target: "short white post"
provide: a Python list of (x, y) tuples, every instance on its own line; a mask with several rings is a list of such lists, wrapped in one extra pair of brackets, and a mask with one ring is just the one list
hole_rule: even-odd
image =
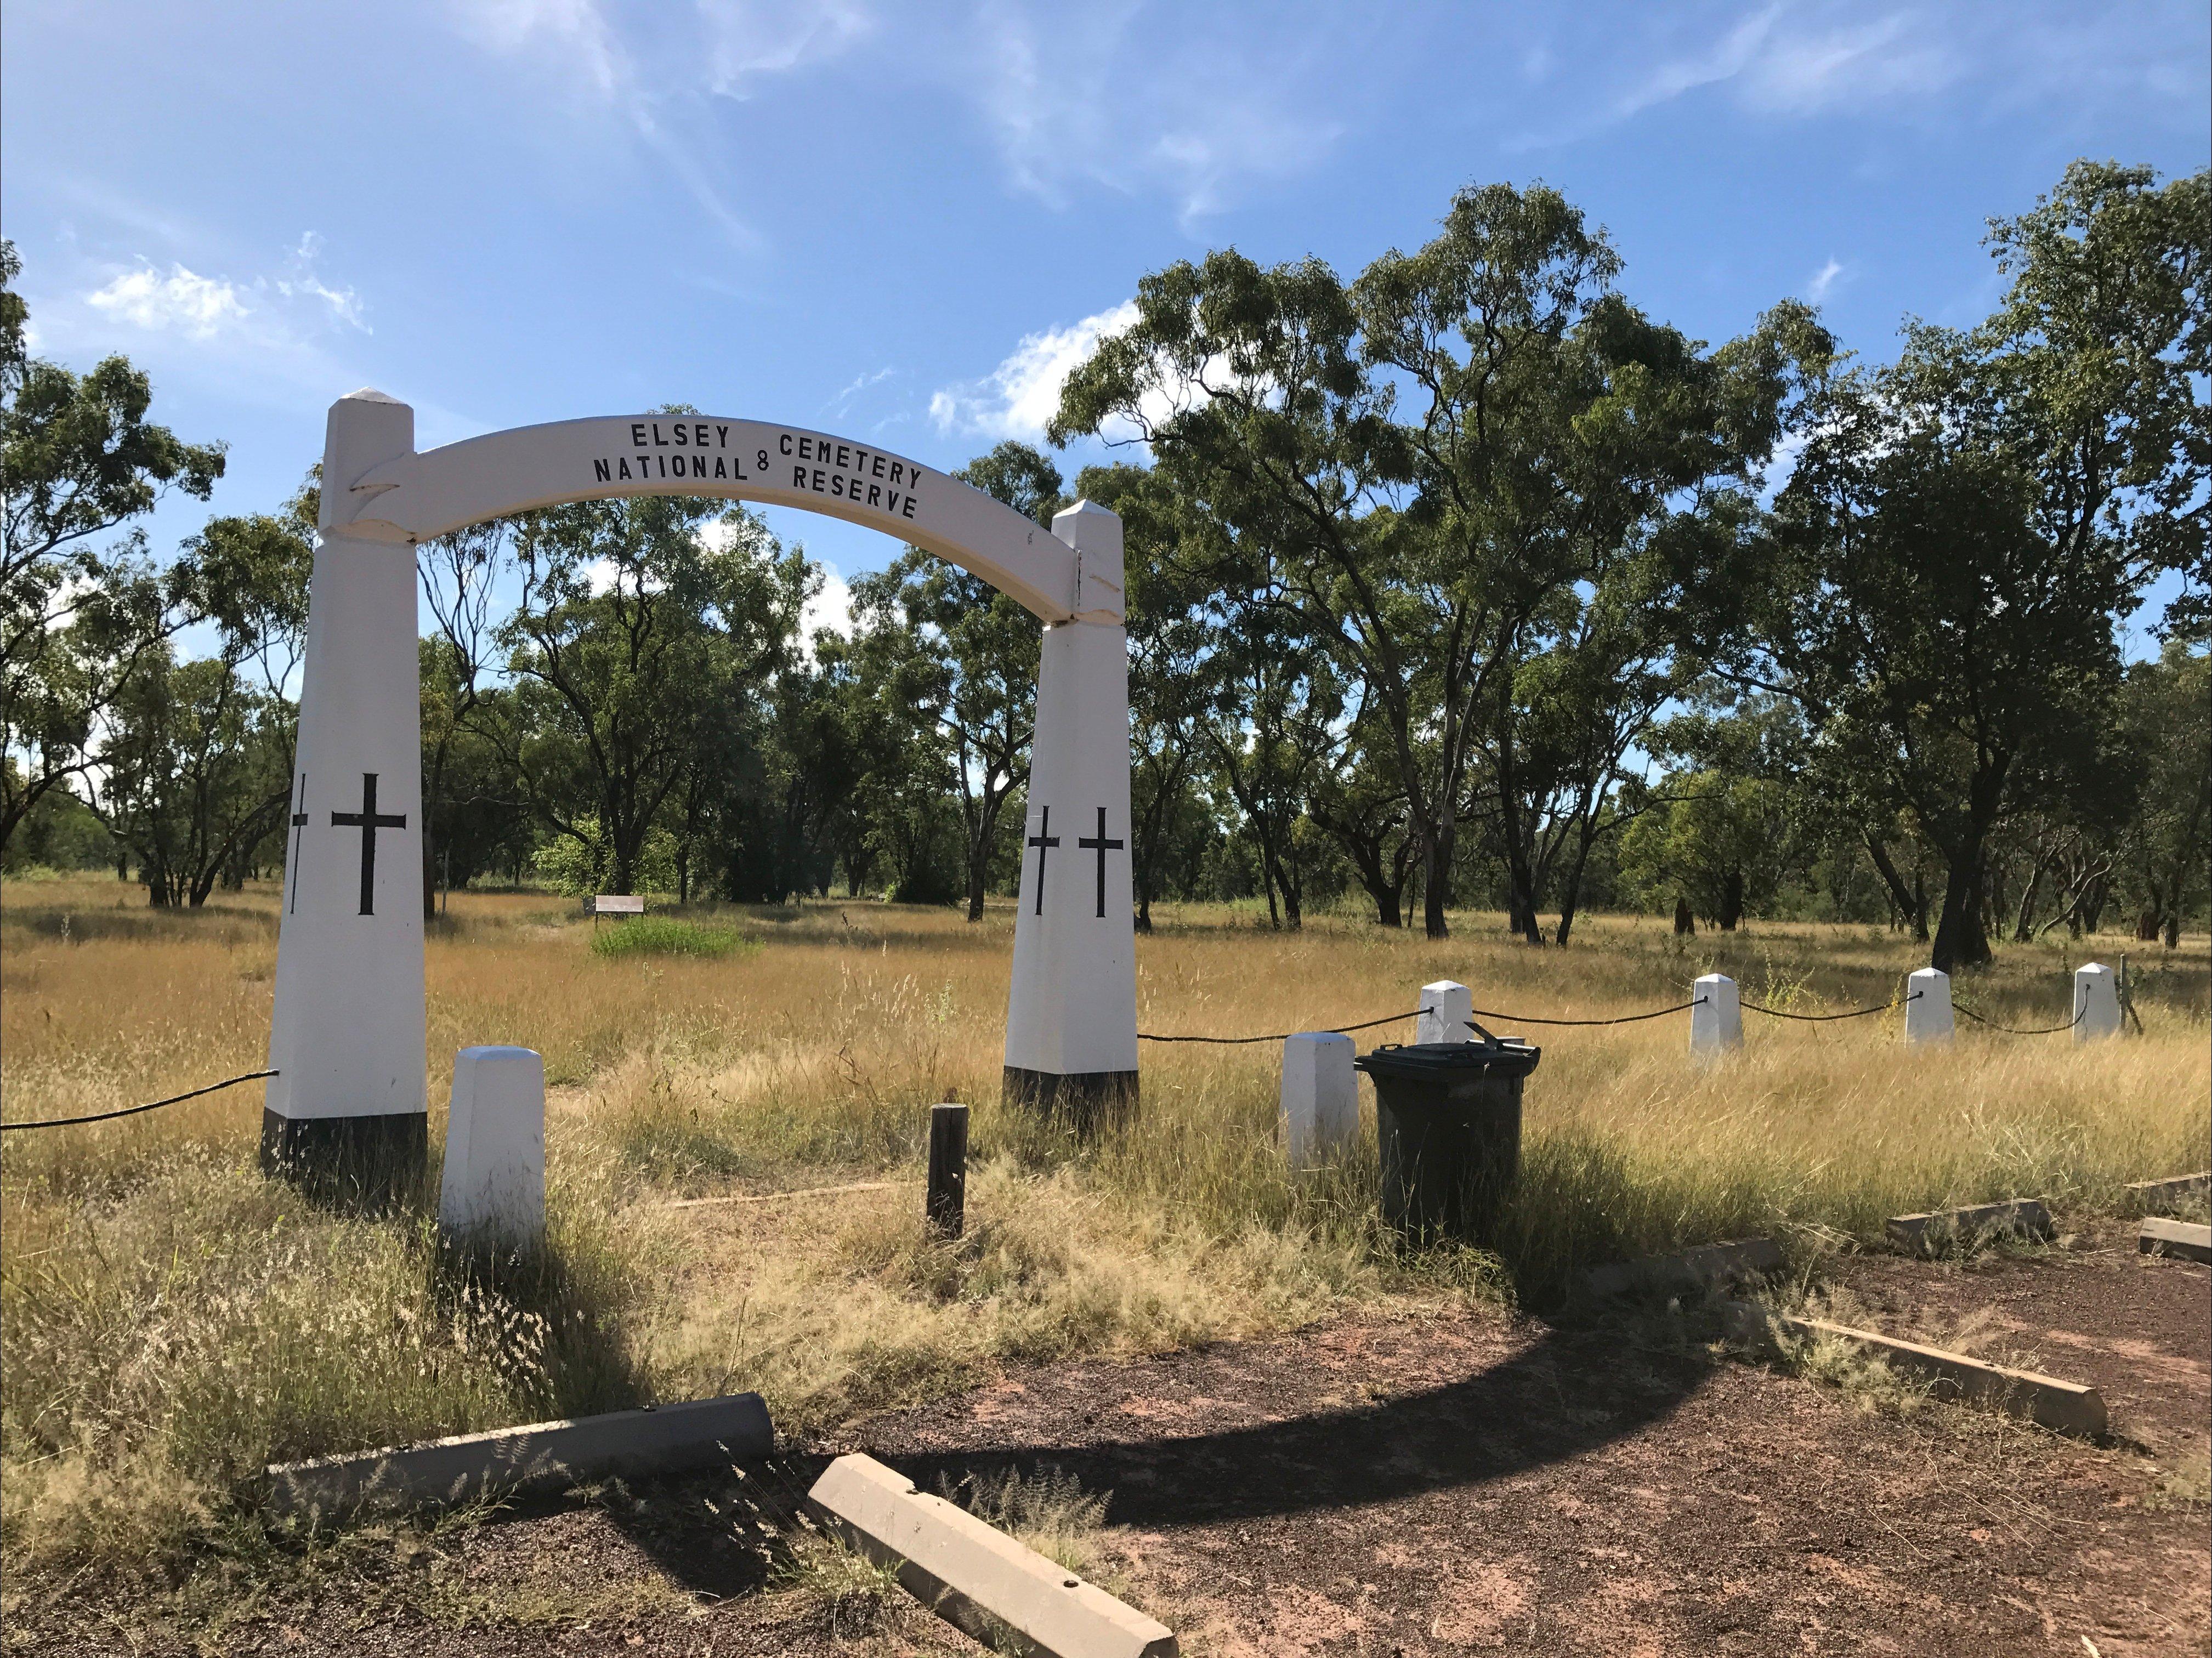
[(1419, 1043), (1466, 1043), (1475, 1040), (1470, 1022), (1472, 1016), (1471, 990), (1457, 981), (1439, 981), (1421, 987), (1415, 1041)]
[(544, 1078), (542, 1057), (533, 1050), (508, 1045), (463, 1048), (456, 1055), (441, 1193), (440, 1227), (449, 1236), (529, 1249), (542, 1242), (544, 1225)]
[(313, 564), (295, 762), (288, 811), (269, 1065), (262, 1145), (263, 1169), (316, 1185), (356, 1179), (378, 1189), (421, 1169), (428, 1140), (416, 549), (396, 528), (354, 525), (350, 487), (370, 470), (414, 452), (412, 409), (366, 389), (337, 401), (328, 413), (319, 533)]
[(1952, 1042), (1956, 1030), (1948, 974), (1930, 967), (1916, 970), (1907, 977), (1907, 999), (1905, 1004), (1904, 1040), (1907, 1044)]
[(1699, 977), (1693, 982), (1693, 1004), (1691, 1009), (1690, 1049), (1694, 1057), (1711, 1058), (1742, 1046), (1743, 1039), (1740, 995), (1735, 981), (1725, 975), (1715, 974)]
[(1293, 1169), (1312, 1166), (1357, 1137), (1358, 1120), (1355, 1045), (1351, 1036), (1332, 1033), (1301, 1033), (1286, 1037), (1283, 1054), (1280, 1094), (1283, 1138), (1289, 1163)]
[(2091, 962), (2076, 969), (2074, 977), (2073, 1011), (2075, 1040), (2078, 1042), (2120, 1036), (2123, 1029), (2116, 975), (2110, 967)]
[(1051, 534), (1077, 550), (1079, 574), (1075, 616), (1045, 628), (1042, 644), (1004, 1055), (1003, 1097), (1089, 1128), (1134, 1106), (1138, 1092), (1130, 804), (1127, 634), (1121, 620), (1122, 525), (1115, 514), (1085, 500), (1054, 516)]

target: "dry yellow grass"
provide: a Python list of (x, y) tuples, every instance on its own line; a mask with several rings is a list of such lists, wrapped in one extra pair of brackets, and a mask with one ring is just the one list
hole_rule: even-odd
[[(1803, 1248), (1876, 1233), (1888, 1213), (2034, 1191), (2077, 1210), (2117, 1207), (2124, 1181), (2203, 1165), (2208, 1133), (2207, 944), (2130, 948), (2148, 1034), (2118, 1045), (1965, 1032), (1950, 1051), (1903, 1050), (1894, 1012), (1829, 1025), (1748, 1020), (1747, 1051), (1715, 1067), (1688, 1063), (1683, 1021), (1526, 1032), (1546, 1053), (1529, 1089), (1524, 1179), (1497, 1254), (1402, 1251), (1375, 1223), (1372, 1137), (1334, 1168), (1294, 1179), (1275, 1145), (1275, 1048), (1147, 1047), (1142, 1115), (1129, 1133), (1088, 1148), (1062, 1143), (996, 1104), (1012, 919), (836, 903), (721, 915), (763, 944), (723, 958), (602, 957), (557, 900), (464, 893), (428, 944), (434, 1143), (442, 1127), (446, 1056), (464, 1042), (520, 1042), (548, 1059), (552, 1244), (543, 1260), (494, 1269), (445, 1257), (421, 1213), (374, 1224), (315, 1210), (253, 1174), (258, 1085), (103, 1127), (7, 1136), (0, 1181), (5, 1547), (34, 1568), (161, 1560), (231, 1527), (262, 1461), (628, 1402), (757, 1387), (787, 1430), (806, 1432), (963, 1385), (1006, 1359), (1146, 1349), (1290, 1327), (1352, 1302), (1556, 1297), (1583, 1266), (1614, 1254), (1776, 1228)], [(1729, 971), (1751, 999), (1811, 1012), (1893, 999), (1913, 948), (1875, 929), (1779, 925), (1678, 942), (1662, 921), (1585, 920), (1571, 950), (1530, 952), (1481, 915), (1441, 944), (1329, 916), (1289, 937), (1256, 931), (1249, 911), (1166, 908), (1139, 952), (1140, 1025), (1150, 1031), (1235, 1035), (1346, 1023), (1410, 1008), (1425, 980), (1461, 978), (1485, 1009), (1601, 1018), (1674, 1001), (1698, 972)], [(0, 1030), (9, 1120), (82, 1114), (153, 1097), (263, 1064), (275, 934), (272, 896), (250, 893), (185, 915), (148, 911), (136, 888), (87, 880), (9, 885), (0, 917)], [(927, 1102), (953, 1095), (975, 1104), (969, 1237), (947, 1246), (923, 1236), (918, 1184)], [(2084, 944), (2051, 939), (1961, 983), (1960, 999), (2007, 1023), (2056, 1023)], [(884, 1181), (890, 1189), (675, 1210), (675, 1199)]]

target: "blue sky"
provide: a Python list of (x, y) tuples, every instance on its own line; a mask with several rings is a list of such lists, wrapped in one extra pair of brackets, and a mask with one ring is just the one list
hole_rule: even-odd
[[(379, 0), (375, 5), (9, 3), (0, 27), (0, 228), (21, 247), (37, 350), (78, 367), (120, 349), (152, 372), (160, 416), (185, 435), (232, 445), (216, 510), (255, 511), (281, 501), (319, 452), (327, 404), (366, 384), (413, 403), (422, 447), (507, 426), (684, 401), (715, 413), (814, 423), (949, 468), (1004, 436), (1036, 437), (1063, 372), (1152, 268), (1229, 243), (1267, 261), (1318, 253), (1346, 271), (1427, 236), (1455, 188), (1474, 180), (1550, 181), (1611, 231), (1635, 302), (1703, 338), (1725, 338), (1784, 295), (1812, 299), (1854, 348), (1884, 357), (1905, 313), (1966, 324), (1987, 312), (2000, 282), (1979, 240), (1986, 216), (2024, 210), (2081, 154), (2189, 172), (2207, 163), (2209, 36), (2203, 0), (2107, 4), (1240, 5), (878, 5), (862, 1)], [(776, 526), (848, 575), (896, 550), (866, 530), (786, 513)], [(158, 539), (189, 533), (209, 509), (186, 502), (160, 513)]]

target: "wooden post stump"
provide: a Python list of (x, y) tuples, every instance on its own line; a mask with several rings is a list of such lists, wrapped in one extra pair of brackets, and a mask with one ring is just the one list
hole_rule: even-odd
[(965, 1163), (969, 1108), (966, 1104), (948, 1102), (933, 1105), (931, 1114), (926, 1216), (928, 1227), (939, 1236), (949, 1240), (960, 1238), (963, 1232)]

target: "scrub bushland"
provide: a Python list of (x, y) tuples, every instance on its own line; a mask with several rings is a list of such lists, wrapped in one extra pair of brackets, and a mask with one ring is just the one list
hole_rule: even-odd
[[(758, 1388), (786, 1432), (807, 1436), (976, 1382), (1004, 1362), (1141, 1351), (1285, 1329), (1356, 1303), (1423, 1310), (1456, 1298), (1552, 1307), (1595, 1261), (1759, 1231), (1782, 1236), (1799, 1257), (1878, 1241), (1887, 1215), (2033, 1193), (2069, 1215), (2124, 1212), (2124, 1182), (2201, 1167), (2210, 1125), (2206, 939), (2130, 950), (2144, 1035), (2100, 1045), (1963, 1029), (1952, 1048), (1904, 1049), (1897, 1001), (1915, 949), (1877, 927), (1771, 924), (1678, 939), (1664, 919), (1592, 918), (1568, 949), (1530, 950), (1480, 914), (1441, 943), (1330, 914), (1290, 935), (1261, 931), (1249, 908), (1160, 907), (1138, 951), (1142, 1029), (1228, 1036), (1346, 1024), (1412, 1009), (1425, 981), (1456, 977), (1500, 1013), (1602, 1018), (1674, 1003), (1699, 973), (1729, 972), (1750, 1000), (1809, 1013), (1884, 1004), (1879, 1015), (1825, 1025), (1747, 1017), (1747, 1049), (1717, 1065), (1691, 1063), (1684, 1018), (1578, 1030), (1486, 1021), (1545, 1050), (1528, 1089), (1523, 1176), (1492, 1249), (1407, 1249), (1376, 1224), (1371, 1097), (1362, 1139), (1328, 1168), (1289, 1172), (1276, 1140), (1278, 1046), (1145, 1048), (1142, 1110), (1126, 1131), (1081, 1145), (997, 1103), (1012, 919), (856, 902), (691, 912), (677, 924), (758, 943), (723, 954), (597, 951), (591, 926), (544, 895), (461, 893), (428, 940), (433, 1169), (455, 1048), (519, 1042), (544, 1054), (549, 1078), (549, 1241), (534, 1258), (485, 1261), (440, 1246), (432, 1185), (379, 1219), (323, 1208), (254, 1173), (258, 1084), (100, 1127), (8, 1134), (0, 1166), (0, 1533), (15, 1580), (186, 1574), (193, 1560), (240, 1558), (265, 1463), (657, 1400)], [(0, 915), (0, 1023), (9, 1121), (80, 1114), (157, 1097), (264, 1064), (276, 931), (274, 893), (222, 896), (198, 912), (148, 910), (137, 890), (100, 879), (10, 884)], [(1960, 1002), (2007, 1025), (2062, 1023), (2074, 964), (2119, 948), (2111, 937), (2015, 947), (1956, 987)], [(973, 1103), (967, 1236), (942, 1243), (921, 1225), (927, 1104), (950, 1097)], [(1409, 1041), (1411, 1021), (1358, 1038)]]

